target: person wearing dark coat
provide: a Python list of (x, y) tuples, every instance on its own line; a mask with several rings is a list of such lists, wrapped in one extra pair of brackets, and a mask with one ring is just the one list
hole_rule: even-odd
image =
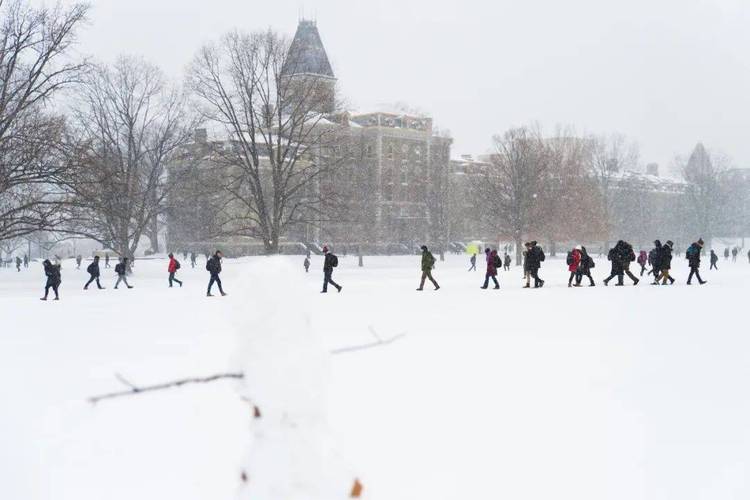
[(40, 300), (46, 301), (48, 297), (49, 289), (52, 288), (54, 292), (55, 296), (54, 300), (59, 300), (58, 290), (61, 283), (61, 268), (59, 264), (53, 264), (46, 258), (43, 262), (44, 271), (47, 278), (44, 295)]
[(733, 247), (731, 252), (732, 256), (732, 262), (736, 262), (736, 260), (738, 253), (738, 249), (737, 247)]
[(206, 265), (206, 269), (210, 274), (210, 278), (207, 291), (207, 297), (212, 297), (211, 290), (214, 283), (216, 283), (219, 289), (221, 296), (225, 296), (227, 295), (223, 290), (221, 280), (219, 276), (222, 270), (221, 261), (223, 255), (221, 251), (217, 250), (207, 261)]
[[(24, 254), (23, 259), (23, 266), (24, 268), (28, 268), (29, 260), (29, 258), (27, 254)], [(749, 256), (750, 258), (750, 254), (749, 252)]]
[(303, 266), (307, 274), (309, 272), (310, 262), (309, 257), (306, 256), (303, 262)]
[(632, 281), (634, 286), (638, 284), (639, 280), (629, 270), (630, 263), (636, 259), (632, 246), (623, 240), (619, 240), (615, 246), (608, 253), (608, 258), (612, 263), (612, 268), (610, 276), (603, 281), (606, 287), (609, 281), (616, 276), (618, 279), (616, 286), (624, 286), (623, 282), (624, 274), (627, 274)]
[(338, 263), (338, 259), (334, 254), (330, 252), (327, 246), (323, 246), (324, 260), (324, 264), (323, 268), (324, 272), (324, 276), (323, 289), (320, 293), (327, 293), (327, 288), (329, 283), (335, 287), (340, 293), (343, 287), (339, 285), (332, 280), (332, 275), (334, 267), (336, 267)]
[(730, 251), (728, 247), (725, 247), (724, 256), (725, 260), (727, 260), (729, 259)]
[(713, 249), (711, 249), (710, 254), (710, 270), (714, 269), (718, 270), (717, 263), (719, 259), (718, 255), (717, 255)]
[(576, 273), (576, 286), (580, 286), (582, 281), (583, 276), (587, 276), (590, 282), (590, 287), (596, 286), (590, 270), (595, 267), (595, 264), (592, 257), (588, 254), (586, 248), (583, 246), (581, 246), (581, 260)]
[(101, 285), (99, 280), (100, 276), (99, 260), (100, 260), (98, 255), (94, 257), (93, 262), (87, 267), (87, 271), (90, 275), (90, 278), (84, 286), (84, 290), (87, 290), (90, 284), (95, 281), (97, 285), (98, 289), (105, 289)]
[(476, 266), (477, 254), (475, 253), (474, 252), (470, 258), (470, 267), (468, 270), (469, 272), (473, 270), (474, 271), (476, 271)]
[(491, 250), (488, 248), (485, 249), (486, 261), (486, 271), (485, 280), (482, 289), (487, 289), (491, 278), (495, 285), (494, 289), (500, 289), (499, 284), (497, 278), (497, 266), (499, 262), (499, 258), (496, 250), (489, 251)]
[(191, 268), (195, 268), (197, 257), (195, 252), (191, 250), (190, 255)]
[(669, 284), (674, 284), (674, 277), (670, 276), (673, 242), (668, 240), (661, 248), (659, 259), (660, 267), (660, 276), (662, 280), (661, 284), (665, 286), (669, 280)]
[(127, 257), (123, 257), (120, 262), (116, 265), (114, 270), (118, 277), (115, 285), (113, 289), (118, 289), (119, 284), (123, 281), (128, 289), (134, 288), (128, 282), (126, 277), (127, 271), (127, 265), (128, 259)]
[[(545, 259), (545, 255), (543, 249), (538, 245), (536, 241), (532, 241), (528, 243), (526, 261), (530, 277), (534, 279), (534, 288), (542, 288), (545, 282), (538, 275), (541, 264)], [(528, 281), (526, 287), (526, 288), (530, 287)]]
[(435, 263), (435, 259), (434, 257), (426, 245), (422, 245), (421, 248), (422, 252), (421, 263), (421, 267), (422, 273), (419, 288), (415, 289), (422, 292), (426, 278), (430, 280), (434, 286), (436, 291), (440, 289), (439, 285), (433, 277), (431, 273)]
[(686, 284), (691, 285), (692, 277), (695, 275), (700, 285), (702, 285), (708, 282), (701, 279), (699, 272), (701, 253), (704, 243), (702, 239), (700, 239), (691, 245), (686, 252), (686, 257), (688, 260), (690, 271)]
[(19, 273), (21, 270), (22, 260), (21, 258), (17, 256), (15, 259), (17, 270)]
[(503, 260), (504, 266), (504, 270), (506, 271), (510, 271), (511, 259), (510, 255), (506, 252), (504, 256), (504, 262)]

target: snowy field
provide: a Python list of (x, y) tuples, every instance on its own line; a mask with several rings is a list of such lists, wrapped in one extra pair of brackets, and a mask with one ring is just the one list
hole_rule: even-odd
[[(184, 288), (167, 288), (166, 260), (138, 260), (130, 289), (113, 290), (114, 272), (103, 268), (105, 290), (81, 290), (88, 274), (64, 260), (60, 302), (40, 302), (44, 279), (39, 261), (26, 270), (0, 269), (0, 395), (4, 406), (0, 419), (0, 498), (9, 500), (324, 499), (347, 498), (355, 476), (364, 484), (363, 498), (383, 500), (465, 499), (625, 499), (737, 499), (750, 497), (750, 345), (747, 315), (750, 268), (746, 259), (733, 263), (720, 260), (718, 272), (701, 266), (709, 285), (686, 287), (686, 259), (674, 257), (676, 286), (601, 287), (609, 267), (601, 258), (593, 271), (598, 287), (568, 289), (565, 259), (547, 259), (540, 273), (547, 283), (542, 290), (523, 290), (519, 268), (500, 274), (501, 290), (480, 290), (484, 270), (468, 274), (468, 258), (450, 255), (433, 273), (443, 289), (418, 292), (419, 257), (368, 257), (362, 269), (352, 257), (342, 258), (333, 278), (345, 287), (342, 293), (319, 294), (322, 260), (314, 256), (310, 274), (303, 273), (301, 257), (226, 259), (222, 279), (229, 296), (206, 298), (204, 260), (193, 270), (183, 261)], [(140, 385), (229, 371), (244, 371), (245, 381), (224, 380), (89, 404), (87, 397), (124, 388), (114, 374)], [(406, 334), (388, 345), (332, 355), (330, 351), (372, 342), (371, 329), (384, 338)], [(252, 405), (260, 408), (262, 418), (253, 418)]]

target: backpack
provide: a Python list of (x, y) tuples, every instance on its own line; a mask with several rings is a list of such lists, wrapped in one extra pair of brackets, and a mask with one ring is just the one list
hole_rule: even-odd
[(538, 247), (539, 259), (540, 262), (546, 261), (545, 260), (546, 257), (544, 251), (540, 248), (542, 247)]
[(493, 259), (493, 263), (494, 267), (499, 268), (497, 267), (502, 267), (502, 261), (500, 257), (496, 254)]
[(336, 255), (332, 254), (331, 255), (331, 263), (332, 267), (337, 267), (338, 265), (338, 259)]
[(567, 256), (566, 261), (567, 265), (572, 265), (574, 262), (572, 251), (567, 252)]
[(124, 274), (124, 267), (122, 263), (118, 263), (115, 267), (114, 271), (115, 269), (116, 274)]
[(209, 258), (206, 263), (206, 270), (210, 272), (214, 271), (213, 270), (213, 258)]
[(178, 261), (180, 260), (175, 259), (175, 270), (179, 270), (181, 266), (180, 262)]
[(94, 268), (95, 264), (93, 262), (87, 267), (87, 271), (89, 274), (93, 274), (94, 272)]

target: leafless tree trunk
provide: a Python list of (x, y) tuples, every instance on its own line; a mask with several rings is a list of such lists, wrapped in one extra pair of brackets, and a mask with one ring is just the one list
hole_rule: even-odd
[(262, 240), (266, 253), (278, 253), (280, 239), (294, 226), (316, 223), (334, 217), (329, 211), (336, 203), (332, 175), (343, 156), (335, 151), (339, 128), (327, 119), (335, 106), (333, 81), (325, 76), (305, 74), (294, 66), (299, 61), (289, 50), (289, 43), (273, 31), (248, 34), (233, 32), (223, 37), (220, 42), (203, 47), (194, 59), (188, 78), (190, 88), (200, 99), (205, 118), (221, 126), (226, 134), (228, 145), (216, 158), (225, 165), (222, 187), (227, 202), (216, 232), (223, 235), (246, 236)]
[[(156, 218), (166, 210), (169, 195), (181, 181), (180, 177), (166, 175), (167, 162), (183, 160), (196, 123), (189, 113), (184, 96), (177, 90), (167, 86), (159, 69), (138, 58), (120, 57), (112, 67), (99, 66), (92, 70), (81, 87), (77, 106), (74, 110), (74, 127), (71, 150), (76, 160), (75, 169), (67, 176), (68, 204), (66, 231), (91, 238), (131, 260), (142, 237)], [(183, 175), (189, 176), (189, 169), (183, 169)]]
[(78, 80), (85, 63), (71, 62), (67, 59), (77, 31), (88, 10), (87, 5), (77, 4), (67, 8), (34, 8), (21, 1), (0, 1), (0, 240), (19, 237), (36, 231), (54, 228), (60, 223), (60, 193), (55, 184), (57, 179), (68, 167), (61, 157), (59, 147), (64, 127), (64, 121), (47, 110), (45, 106), (58, 91)]

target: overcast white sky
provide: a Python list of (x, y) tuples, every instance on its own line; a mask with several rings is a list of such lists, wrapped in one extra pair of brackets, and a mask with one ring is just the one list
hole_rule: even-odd
[(91, 24), (82, 35), (80, 50), (106, 61), (121, 53), (143, 55), (177, 79), (199, 46), (233, 28), (251, 31), (271, 27), (292, 35), (301, 12), (315, 19), (345, 97), (357, 107), (371, 109), (384, 102), (406, 102), (433, 115), (439, 127), (449, 129), (454, 137), (454, 155), (483, 152), (489, 147), (491, 134), (535, 120), (551, 130), (556, 124), (574, 124), (580, 132), (623, 133), (638, 141), (643, 162), (657, 161), (665, 168), (675, 154), (687, 154), (697, 141), (729, 155), (738, 166), (750, 166), (750, 6), (747, 0), (633, 0), (616, 2), (604, 0), (470, 0), (445, 2), (433, 0), (323, 0), (318, 2), (233, 0), (94, 0)]

